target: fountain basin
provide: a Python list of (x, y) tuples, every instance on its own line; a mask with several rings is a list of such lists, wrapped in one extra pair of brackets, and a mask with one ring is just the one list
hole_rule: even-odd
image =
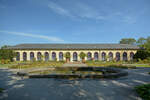
[[(86, 78), (97, 78), (95, 79), (100, 78), (116, 78), (128, 75), (128, 72), (127, 72), (123, 70), (118, 68), (104, 67), (56, 67), (51, 70), (39, 70), (35, 71), (37, 70), (26, 72), (27, 73), (22, 73), (24, 75), (29, 77), (30, 78), (55, 78), (66, 79), (83, 78), (81, 79)], [(21, 75), (21, 73), (19, 74)]]

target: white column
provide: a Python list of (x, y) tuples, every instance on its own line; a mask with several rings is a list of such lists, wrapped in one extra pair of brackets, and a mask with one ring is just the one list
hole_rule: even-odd
[(99, 51), (98, 56), (99, 54), (98, 59), (100, 62), (102, 60), (101, 55), (101, 51)]
[(56, 58), (57, 60), (55, 61), (59, 61), (59, 53), (58, 52), (54, 52), (56, 53)]
[(109, 56), (107, 51), (106, 53), (106, 58), (108, 62), (109, 60)]
[(91, 57), (93, 61), (94, 59), (94, 53), (96, 52), (91, 52)]
[(30, 61), (30, 52), (28, 51), (26, 51), (27, 55), (27, 61)]
[(13, 61), (16, 61), (16, 55), (13, 59)]
[(63, 60), (66, 61), (65, 53), (67, 52), (63, 52)]
[(130, 61), (131, 60), (130, 57), (130, 52), (128, 50), (127, 55), (127, 60)]
[(37, 51), (34, 52), (34, 57), (37, 62)]
[(83, 52), (86, 54), (85, 61), (87, 61), (87, 53), (89, 52)]
[(123, 52), (120, 52), (120, 61), (123, 61)]
[(42, 61), (45, 61), (45, 54), (44, 56), (45, 52), (46, 51), (40, 51), (42, 56)]
[(20, 61), (23, 61), (23, 52), (21, 50), (20, 55)]
[(113, 54), (113, 60), (117, 61), (116, 60), (115, 57), (116, 59), (116, 52), (112, 52)]
[(51, 58), (52, 54), (50, 50), (48, 53), (49, 53), (49, 59), (51, 62), (52, 58), (51, 60), (52, 56)]
[(80, 61), (80, 55), (79, 57), (80, 53), (81, 52), (77, 52), (77, 61)]
[(78, 51), (77, 54), (77, 61), (80, 61), (80, 57), (79, 54), (80, 56), (80, 51)]
[(70, 62), (73, 62), (73, 52), (70, 52)]

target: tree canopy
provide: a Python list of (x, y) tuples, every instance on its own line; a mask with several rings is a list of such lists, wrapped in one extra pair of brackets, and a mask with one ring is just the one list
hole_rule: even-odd
[(138, 46), (141, 47), (142, 47), (148, 50), (149, 52), (150, 50), (150, 36), (146, 38), (142, 37), (138, 38), (137, 40), (133, 38), (123, 38), (118, 42), (121, 44), (129, 44), (133, 45), (133, 44)]
[(132, 44), (132, 45), (136, 43), (136, 40), (133, 38), (124, 38), (122, 39), (121, 39), (119, 43), (122, 44)]
[(9, 46), (5, 45), (1, 47), (0, 52), (0, 60), (8, 60), (13, 61), (13, 58), (17, 55), (12, 51), (14, 50), (7, 49), (5, 49)]
[(13, 56), (14, 58), (15, 54), (12, 50), (4, 49), (0, 49), (0, 60), (4, 59), (2, 60), (8, 60), (13, 61)]
[(144, 47), (144, 45), (146, 42), (146, 38), (142, 37), (140, 37), (136, 42), (138, 46), (143, 47)]
[(139, 59), (143, 60), (146, 59), (150, 58), (150, 36), (146, 38), (142, 37), (138, 38), (137, 40), (133, 38), (125, 38), (121, 39), (119, 43), (122, 44), (129, 44), (133, 45), (133, 44), (138, 46), (144, 48), (144, 50), (138, 50), (136, 54), (134, 55), (134, 59), (138, 60)]
[(70, 58), (71, 56), (69, 52), (66, 52), (64, 56), (67, 58)]
[(80, 58), (83, 59), (87, 56), (86, 55), (84, 52), (81, 52), (79, 55)]
[(139, 59), (143, 60), (148, 58), (149, 56), (150, 58), (150, 53), (146, 50), (138, 50), (136, 54), (134, 55), (134, 59), (138, 60)]
[(0, 48), (3, 49), (4, 49), (11, 46), (8, 45), (4, 45)]

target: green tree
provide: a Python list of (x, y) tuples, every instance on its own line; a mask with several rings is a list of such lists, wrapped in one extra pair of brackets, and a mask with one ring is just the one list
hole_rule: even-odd
[(150, 58), (150, 53), (146, 50), (138, 50), (136, 54), (134, 55), (134, 59), (138, 60), (139, 59), (143, 60), (148, 58), (149, 56)]
[(119, 43), (122, 44), (132, 44), (132, 45), (136, 43), (136, 40), (133, 38), (124, 38), (122, 39), (121, 39)]
[(11, 46), (7, 45), (3, 45), (5, 46), (1, 46), (1, 49), (5, 49)]
[(71, 57), (69, 52), (66, 52), (64, 56), (67, 58), (70, 58)]
[(144, 47), (145, 49), (145, 44), (147, 41), (147, 39), (143, 37), (141, 37), (137, 40), (136, 44), (140, 47)]
[(70, 54), (69, 52), (66, 52), (64, 56), (66, 57), (66, 62), (69, 62), (70, 60), (71, 55)]
[(147, 37), (145, 45), (145, 49), (149, 52), (150, 52), (150, 36), (148, 37)]
[(7, 49), (0, 49), (0, 60), (8, 60), (13, 61), (13, 59), (16, 55), (15, 51), (14, 53), (13, 50)]
[(86, 55), (84, 52), (81, 52), (79, 55), (79, 56), (81, 59), (85, 59)]

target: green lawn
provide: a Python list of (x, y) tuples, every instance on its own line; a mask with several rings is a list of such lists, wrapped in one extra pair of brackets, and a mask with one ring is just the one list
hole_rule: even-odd
[(150, 67), (150, 64), (133, 64), (137, 67)]
[(13, 65), (14, 64), (0, 64), (0, 68), (5, 67), (6, 68)]
[(92, 61), (88, 61), (85, 63), (89, 66), (112, 66), (110, 65), (115, 66), (113, 65), (119, 66), (120, 65), (132, 67), (132, 66), (137, 67), (150, 67), (150, 64), (141, 64), (137, 63), (125, 62), (108, 62), (94, 61), (96, 62)]
[(40, 67), (59, 67), (63, 65), (64, 63), (65, 62), (60, 62), (52, 61), (46, 62), (42, 61), (44, 62), (31, 62), (25, 63), (27, 62), (23, 62), (16, 64), (15, 64), (11, 66), (8, 67), (10, 68), (27, 68)]
[[(9, 64), (0, 64), (0, 69), (1, 67), (16, 68), (26, 68), (41, 67), (61, 67), (64, 63), (65, 62), (53, 61), (43, 62), (45, 61), (37, 62), (39, 61), (35, 62), (32, 62), (28, 61), (26, 62), (12, 62)], [(143, 67), (150, 67), (150, 64), (141, 64), (137, 63), (125, 62), (110, 62), (94, 61), (86, 61), (85, 64), (87, 64), (89, 66), (93, 66), (108, 67), (112, 67), (110, 66), (114, 67), (127, 68)]]

